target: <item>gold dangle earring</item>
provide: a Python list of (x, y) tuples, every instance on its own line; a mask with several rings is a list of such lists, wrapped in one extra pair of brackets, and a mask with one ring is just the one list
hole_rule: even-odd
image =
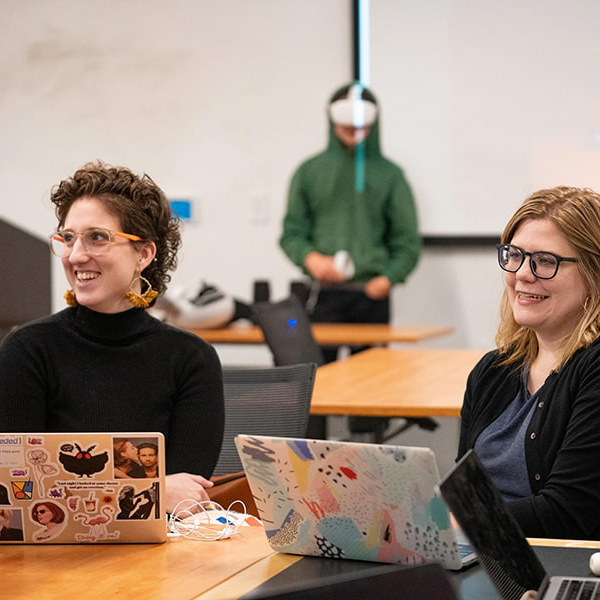
[(72, 289), (68, 289), (63, 296), (66, 301), (67, 305), (71, 307), (77, 307), (78, 305), (77, 299), (75, 294), (73, 290)]
[[(126, 292), (125, 297), (135, 308), (148, 308), (154, 299), (158, 296), (158, 292), (153, 289), (151, 283), (146, 278), (140, 275), (132, 281), (130, 285), (130, 289)], [(131, 289), (133, 284), (136, 280), (139, 280), (147, 285), (146, 291), (141, 295), (136, 293)]]

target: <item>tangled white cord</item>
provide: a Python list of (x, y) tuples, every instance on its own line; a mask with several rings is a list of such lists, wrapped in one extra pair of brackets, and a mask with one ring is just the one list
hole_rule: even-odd
[[(226, 539), (237, 533), (246, 515), (246, 505), (240, 500), (233, 501), (226, 510), (218, 503), (210, 501), (181, 500), (173, 510), (167, 524), (167, 531), (173, 534), (193, 539), (204, 540), (215, 540)], [(232, 506), (240, 504), (243, 509), (242, 513), (232, 510)]]

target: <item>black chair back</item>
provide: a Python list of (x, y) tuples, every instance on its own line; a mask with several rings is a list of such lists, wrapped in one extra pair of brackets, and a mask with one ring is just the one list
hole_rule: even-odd
[(225, 418), (224, 439), (220, 455), (213, 475), (221, 475), (241, 471), (243, 468), (236, 449), (234, 439), (237, 434), (262, 435), (305, 438), (316, 369), (315, 363), (280, 367), (223, 367), (223, 374), (225, 409)]

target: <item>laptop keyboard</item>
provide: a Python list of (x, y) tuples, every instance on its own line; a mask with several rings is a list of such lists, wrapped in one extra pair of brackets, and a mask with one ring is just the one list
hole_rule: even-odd
[(458, 543), (457, 545), (459, 553), (460, 558), (463, 559), (472, 554), (473, 554), (474, 551), (471, 545), (463, 543)]
[(555, 600), (600, 600), (600, 585), (594, 581), (586, 581), (565, 579), (560, 586)]

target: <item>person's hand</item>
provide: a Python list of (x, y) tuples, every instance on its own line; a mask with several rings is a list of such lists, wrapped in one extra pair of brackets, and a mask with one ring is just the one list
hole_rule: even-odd
[[(212, 487), (214, 483), (201, 476), (182, 472), (166, 476), (166, 509), (169, 513), (183, 500), (189, 500), (193, 502), (208, 501), (209, 497), (206, 489)], [(181, 503), (180, 510), (193, 510), (193, 503)]]
[(390, 281), (387, 276), (377, 276), (368, 281), (365, 286), (364, 290), (367, 296), (375, 300), (384, 299), (388, 297), (392, 286)]
[(336, 269), (334, 265), (334, 257), (326, 255), (313, 251), (308, 254), (305, 258), (304, 265), (313, 278), (319, 280), (327, 282), (342, 282), (347, 280), (347, 277)]

